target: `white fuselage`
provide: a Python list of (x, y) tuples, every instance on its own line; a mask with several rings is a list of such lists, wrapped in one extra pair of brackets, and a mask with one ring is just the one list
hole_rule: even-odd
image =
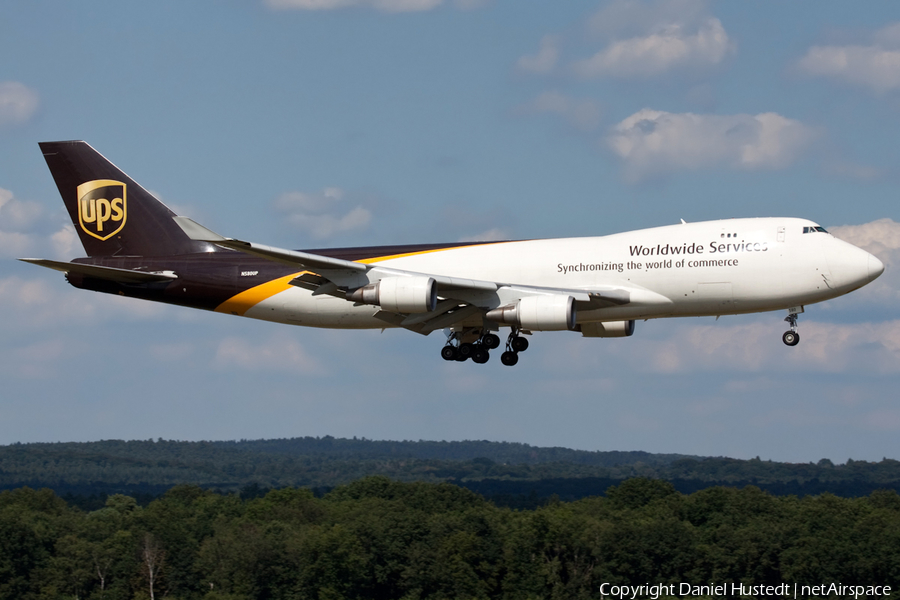
[[(387, 267), (428, 274), (546, 288), (593, 291), (620, 286), (633, 290), (630, 304), (577, 312), (578, 323), (685, 316), (708, 316), (769, 311), (805, 305), (840, 296), (868, 283), (881, 273), (884, 265), (870, 254), (823, 231), (811, 221), (793, 218), (748, 218), (673, 225), (597, 237), (535, 240), (484, 244), (390, 257), (374, 264)], [(313, 296), (311, 291), (292, 286), (251, 307), (244, 316), (300, 325), (340, 328), (384, 328), (385, 322), (374, 317), (379, 310), (378, 306), (356, 305), (347, 300), (326, 295)]]

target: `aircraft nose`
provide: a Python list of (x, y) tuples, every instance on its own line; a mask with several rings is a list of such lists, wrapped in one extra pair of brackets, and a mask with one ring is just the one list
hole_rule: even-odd
[(861, 248), (841, 240), (832, 238), (826, 248), (827, 260), (831, 275), (831, 287), (838, 289), (844, 289), (848, 291), (866, 285), (880, 275), (884, 268), (880, 260)]
[(874, 280), (882, 274), (884, 270), (884, 266), (883, 262), (873, 255), (869, 254), (868, 261), (868, 277), (870, 281)]

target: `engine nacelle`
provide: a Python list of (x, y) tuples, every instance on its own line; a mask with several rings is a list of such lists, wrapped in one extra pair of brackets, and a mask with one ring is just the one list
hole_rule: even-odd
[(347, 299), (366, 304), (378, 305), (386, 311), (400, 313), (420, 313), (431, 312), (436, 308), (437, 296), (436, 282), (432, 277), (389, 277), (357, 289), (347, 295)]
[(593, 322), (580, 324), (579, 327), (582, 333), (583, 337), (602, 337), (606, 338), (617, 337), (628, 337), (634, 334), (635, 326), (635, 320), (629, 320), (627, 321)]
[(486, 314), (486, 318), (493, 321), (517, 326), (522, 329), (534, 331), (574, 330), (576, 326), (576, 316), (575, 301), (573, 297), (561, 295), (543, 295), (539, 296), (530, 296), (519, 299), (515, 304), (501, 307), (490, 311)]

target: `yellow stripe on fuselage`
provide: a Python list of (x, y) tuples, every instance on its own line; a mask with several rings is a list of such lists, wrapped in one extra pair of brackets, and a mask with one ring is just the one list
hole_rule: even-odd
[[(291, 288), (290, 281), (299, 276), (310, 271), (302, 271), (269, 281), (246, 290), (230, 298), (218, 306), (214, 311), (242, 316), (251, 308), (262, 301)], [(361, 259), (354, 261), (363, 264), (370, 264), (395, 259), (467, 247), (480, 244), (439, 248), (399, 254)], [(498, 242), (487, 242), (483, 245), (494, 244)]]
[(291, 288), (290, 281), (308, 271), (301, 271), (289, 275), (274, 279), (262, 284), (252, 287), (230, 298), (215, 308), (215, 311), (225, 313), (242, 316), (251, 308), (257, 304), (275, 295)]
[(384, 256), (362, 259), (353, 262), (365, 264), (370, 264), (395, 259), (432, 253), (458, 249), (459, 248), (469, 246), (453, 246), (455, 247), (438, 248), (413, 252)]

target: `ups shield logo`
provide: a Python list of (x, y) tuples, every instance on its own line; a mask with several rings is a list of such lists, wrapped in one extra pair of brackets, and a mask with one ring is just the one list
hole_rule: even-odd
[(102, 241), (108, 239), (122, 230), (126, 221), (127, 212), (126, 193), (126, 187), (124, 183), (113, 180), (93, 180), (77, 186), (79, 226), (88, 234)]

